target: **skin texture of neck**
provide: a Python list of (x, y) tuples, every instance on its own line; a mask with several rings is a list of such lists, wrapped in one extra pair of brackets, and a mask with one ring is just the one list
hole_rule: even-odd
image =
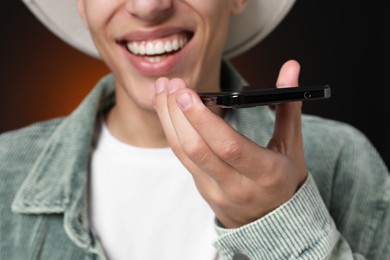
[(167, 147), (168, 145), (164, 132), (157, 114), (153, 108), (143, 108), (137, 104), (123, 92), (121, 87), (117, 88), (116, 94), (117, 100), (115, 105), (108, 113), (105, 119), (105, 122), (111, 134), (119, 140), (125, 143), (139, 147), (154, 148)]

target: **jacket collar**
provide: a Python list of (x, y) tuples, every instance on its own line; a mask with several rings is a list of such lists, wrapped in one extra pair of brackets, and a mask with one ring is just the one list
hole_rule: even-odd
[(68, 233), (79, 234), (75, 241), (78, 245), (85, 246), (90, 243), (88, 232), (80, 232), (87, 230), (88, 226), (86, 199), (89, 159), (97, 115), (97, 111), (101, 110), (100, 106), (103, 99), (105, 107), (113, 104), (114, 80), (111, 74), (101, 80), (91, 92), (83, 101), (77, 109), (75, 110), (59, 124), (53, 134), (49, 137), (46, 145), (31, 169), (21, 187), (15, 197), (12, 206), (12, 210), (17, 213), (34, 214), (65, 213), (65, 229)]

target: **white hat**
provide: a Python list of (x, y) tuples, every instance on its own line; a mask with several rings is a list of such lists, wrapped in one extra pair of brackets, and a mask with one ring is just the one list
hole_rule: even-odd
[[(243, 13), (237, 16), (232, 17), (227, 41), (224, 50), (224, 56), (228, 58), (234, 57), (246, 51), (258, 43), (268, 35), (281, 21), (286, 15), (296, 0), (249, 0), (248, 5)], [(89, 32), (84, 25), (78, 13), (76, 0), (22, 0), (39, 20), (56, 35), (70, 45), (94, 57), (100, 57), (90, 36)]]

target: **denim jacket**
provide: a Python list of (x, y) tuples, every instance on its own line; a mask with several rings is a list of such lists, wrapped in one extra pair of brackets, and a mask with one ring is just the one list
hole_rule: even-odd
[[(306, 163), (309, 174), (305, 183), (289, 201), (257, 221), (236, 229), (225, 229), (216, 222), (215, 227), (218, 237), (214, 245), (223, 259), (390, 259), (390, 214), (389, 210), (390, 184), (389, 172), (378, 153), (366, 137), (356, 129), (346, 124), (310, 115), (304, 115), (302, 121)], [(112, 75), (107, 75), (96, 86), (76, 110), (66, 117), (40, 122), (18, 130), (2, 134), (0, 140), (0, 259), (10, 260), (39, 259), (106, 259), (103, 248), (90, 226), (88, 214), (88, 185), (89, 161), (93, 147), (99, 113), (114, 105), (114, 80)], [(272, 136), (274, 123), (274, 111), (267, 107), (232, 110), (228, 120), (237, 130), (264, 147)], [(223, 63), (222, 81), (224, 86), (235, 90), (246, 83), (228, 63)]]

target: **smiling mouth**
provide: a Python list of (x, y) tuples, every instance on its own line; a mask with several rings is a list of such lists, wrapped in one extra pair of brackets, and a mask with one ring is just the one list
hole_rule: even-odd
[(155, 63), (159, 62), (163, 60), (169, 56), (174, 54), (178, 52), (185, 47), (186, 44), (190, 41), (192, 37), (192, 33), (180, 33), (161, 38), (151, 40), (133, 41), (126, 41), (123, 43), (129, 53), (136, 56), (144, 58), (147, 62)]

